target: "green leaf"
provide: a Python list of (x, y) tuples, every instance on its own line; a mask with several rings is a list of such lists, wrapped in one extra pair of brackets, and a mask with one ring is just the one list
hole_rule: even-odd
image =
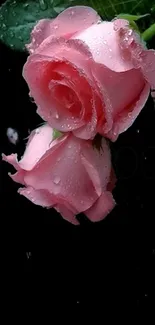
[(19, 50), (25, 50), (25, 44), (29, 43), (31, 30), (32, 30), (38, 20), (45, 18), (56, 18), (57, 14), (69, 6), (72, 6), (73, 1), (71, 0), (26, 0), (28, 1), (22, 0), (7, 0), (0, 8), (0, 40), (2, 41), (7, 45), (14, 49)]
[(58, 138), (62, 136), (63, 134), (63, 133), (55, 129), (53, 129), (53, 141)]
[(155, 23), (153, 24), (147, 29), (143, 32), (142, 37), (144, 41), (148, 41), (154, 37), (155, 35)]
[(102, 17), (103, 18), (112, 19), (116, 16), (123, 12), (132, 15), (144, 15), (147, 13), (151, 13), (155, 18), (155, 7), (154, 0), (87, 0), (86, 2), (90, 4), (91, 2), (91, 6), (97, 10)]
[(133, 15), (121, 13), (122, 14), (117, 15), (117, 18), (120, 18), (125, 19), (131, 22), (134, 21), (138, 21), (138, 20), (146, 17), (150, 15), (151, 14), (139, 15)]

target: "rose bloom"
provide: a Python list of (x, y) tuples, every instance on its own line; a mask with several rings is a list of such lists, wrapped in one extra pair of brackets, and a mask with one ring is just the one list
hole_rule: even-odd
[(134, 121), (142, 109), (146, 102), (150, 92), (150, 87), (155, 87), (155, 50), (148, 50), (136, 32), (131, 29), (128, 21), (121, 19), (116, 19), (110, 22), (102, 21), (96, 12), (91, 8), (83, 6), (76, 6), (65, 10), (54, 19), (46, 19), (40, 20), (33, 30), (31, 36), (31, 42), (27, 47), (30, 53), (30, 55), (24, 67), (23, 75), (28, 84), (30, 90), (30, 94), (34, 99), (38, 107), (38, 114), (53, 127), (63, 132), (72, 131), (75, 136), (85, 139), (93, 139), (96, 133), (98, 133), (115, 141), (119, 134), (126, 130)]
[(20, 183), (25, 186), (19, 189), (19, 193), (23, 195), (35, 204), (45, 207), (54, 207), (65, 219), (74, 224), (79, 223), (75, 216), (79, 213), (84, 212), (87, 217), (92, 221), (98, 221), (103, 219), (116, 205), (111, 192), (114, 186), (115, 180), (111, 165), (111, 160), (109, 147), (105, 139), (102, 139), (102, 146), (100, 151), (93, 147), (91, 140), (86, 141), (76, 137), (69, 133), (57, 139), (53, 140), (53, 130), (49, 125), (45, 125), (31, 132), (24, 155), (18, 163), (17, 159), (17, 155), (13, 154), (8, 156), (3, 155), (3, 159), (13, 165), (17, 171), (14, 175), (10, 175), (15, 182)]

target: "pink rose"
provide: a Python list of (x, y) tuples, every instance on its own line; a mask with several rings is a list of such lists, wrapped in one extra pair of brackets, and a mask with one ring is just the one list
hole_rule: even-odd
[(99, 151), (92, 146), (91, 140), (87, 141), (74, 137), (71, 132), (55, 140), (52, 140), (53, 130), (50, 126), (44, 125), (31, 133), (24, 155), (20, 161), (18, 162), (16, 153), (8, 156), (3, 155), (3, 159), (13, 165), (17, 171), (14, 175), (10, 175), (15, 182), (21, 183), (24, 187), (19, 189), (19, 193), (23, 195), (35, 204), (45, 207), (53, 207), (62, 214), (65, 219), (74, 224), (79, 224), (75, 216), (79, 213), (84, 212), (91, 221), (98, 221), (104, 218), (113, 208), (116, 205), (111, 192), (113, 188), (115, 180), (112, 174), (110, 151), (108, 146), (106, 140), (102, 139), (102, 149)]
[(115, 141), (118, 135), (127, 129), (134, 121), (145, 104), (150, 92), (150, 86), (155, 88), (155, 51), (147, 49), (140, 39), (137, 33), (132, 30), (126, 20), (120, 19), (109, 22), (103, 22), (98, 15), (92, 8), (81, 6), (76, 6), (66, 10), (53, 20), (47, 19), (40, 20), (33, 30), (31, 36), (31, 43), (26, 47), (29, 49), (30, 55), (24, 67), (23, 74), (30, 88), (30, 94), (34, 99), (38, 107), (38, 112), (42, 118), (46, 121), (53, 127), (63, 132), (72, 131), (75, 136), (85, 139), (92, 139), (98, 133)]

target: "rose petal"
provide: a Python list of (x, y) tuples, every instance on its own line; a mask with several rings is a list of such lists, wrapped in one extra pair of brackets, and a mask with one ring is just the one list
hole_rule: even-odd
[[(63, 132), (74, 130), (81, 127), (85, 124), (84, 120), (87, 116), (89, 112), (93, 113), (91, 120), (94, 121), (90, 123), (92, 128), (91, 135), (95, 133), (94, 129), (96, 126), (95, 122), (96, 110), (93, 112), (92, 108), (92, 104), (90, 96), (92, 91), (90, 86), (91, 80), (89, 80), (89, 76), (85, 77), (85, 71), (81, 71), (79, 66), (72, 65), (72, 62), (62, 59), (60, 53), (54, 58), (51, 58), (42, 56), (34, 55), (28, 60), (24, 68), (24, 76), (30, 87), (31, 93), (35, 100), (37, 105), (39, 105), (38, 110), (39, 115), (55, 128)], [(74, 80), (75, 85), (75, 89), (80, 97), (81, 104), (83, 105), (83, 109), (84, 117), (78, 118), (72, 114), (62, 105), (58, 99), (51, 96), (49, 85), (51, 82), (52, 75), (52, 71), (59, 73), (60, 69), (60, 75), (64, 72), (70, 80)], [(57, 62), (56, 57), (61, 61)], [(61, 84), (61, 80), (57, 82)], [(82, 95), (84, 89), (85, 93)], [(93, 101), (93, 95), (92, 98)]]
[(120, 46), (123, 54), (126, 61), (130, 60), (135, 68), (140, 68), (146, 80), (150, 85), (152, 88), (155, 87), (155, 50), (148, 50), (145, 43), (136, 32), (129, 28), (129, 21), (119, 19), (114, 21), (114, 27), (117, 32), (118, 32), (120, 40)]
[(50, 36), (61, 37), (69, 38), (70, 37), (74, 34), (89, 27), (93, 24), (100, 22), (100, 18), (95, 10), (89, 7), (83, 6), (74, 6), (76, 7), (71, 7), (65, 10), (61, 13), (54, 19), (50, 20), (51, 19), (46, 19), (40, 20), (36, 26), (34, 28), (31, 34), (31, 42), (27, 47), (30, 52), (33, 53), (36, 48), (41, 44), (43, 40)]
[(109, 182), (107, 186), (107, 191), (112, 192), (115, 187), (117, 180), (115, 172), (113, 168), (111, 168), (110, 178)]
[(20, 161), (19, 163), (21, 168), (22, 168), (25, 170), (31, 170), (36, 164), (44, 154), (48, 149), (49, 151), (49, 146), (52, 141), (53, 135), (53, 129), (47, 124), (45, 124), (45, 125), (38, 128), (31, 133), (31, 135), (30, 139), (27, 144), (25, 152), (23, 157)]
[(118, 115), (116, 121), (115, 119), (114, 125), (112, 129), (107, 135), (107, 137), (114, 141), (116, 140), (119, 134), (127, 130), (134, 122), (136, 118), (137, 117), (144, 106), (148, 98), (150, 92), (150, 88), (149, 84), (146, 84), (143, 89), (139, 96), (131, 106), (126, 108), (122, 113)]
[[(70, 135), (57, 147), (53, 146), (44, 156), (33, 170), (26, 174), (24, 178), (26, 184), (36, 189), (47, 189), (50, 193), (54, 195), (58, 198), (61, 198), (66, 201), (79, 212), (83, 211), (89, 208), (97, 198), (97, 194), (95, 193), (93, 184), (84, 167), (81, 163), (80, 152), (83, 141), (74, 137)], [(74, 173), (70, 173), (73, 167), (74, 164)]]
[(7, 162), (11, 164), (16, 170), (19, 170), (20, 168), (18, 163), (17, 154), (12, 154), (7, 156), (4, 154), (2, 154), (2, 159)]
[(25, 185), (24, 179), (25, 173), (25, 171), (21, 169), (22, 170), (19, 170), (14, 174), (9, 173), (8, 175), (10, 176), (12, 180), (23, 185)]
[(115, 202), (111, 193), (111, 192), (106, 191), (108, 192), (103, 192), (101, 196), (100, 197), (91, 208), (84, 212), (85, 214), (91, 221), (96, 222), (104, 219), (111, 211), (114, 207), (115, 206)]
[(142, 55), (141, 53), (142, 64), (141, 68), (143, 72), (145, 78), (148, 82), (152, 88), (152, 89), (155, 88), (155, 50), (146, 50), (148, 51), (143, 51)]
[(73, 212), (64, 205), (61, 204), (57, 204), (55, 207), (56, 210), (61, 214), (64, 219), (71, 223), (75, 225), (79, 225), (79, 221), (76, 218)]
[(117, 36), (117, 32), (114, 29), (114, 23), (112, 22), (103, 22), (99, 24), (96, 24), (72, 37), (73, 39), (77, 39), (82, 41), (88, 46), (89, 50), (91, 53), (95, 62), (103, 65), (116, 72), (120, 72), (127, 71), (133, 68), (133, 64), (129, 61), (125, 61), (122, 57), (120, 47)]
[[(134, 110), (133, 102), (135, 106), (137, 99), (137, 97), (141, 96), (145, 85), (145, 81), (142, 74), (140, 69), (133, 69), (126, 72), (117, 73), (106, 68), (100, 65), (98, 67), (97, 64), (93, 72), (93, 75), (97, 85), (100, 90), (101, 95), (105, 104), (104, 110), (104, 114), (105, 120), (98, 123), (98, 132), (103, 135), (109, 137), (110, 133), (112, 129), (117, 134), (113, 134), (113, 140), (116, 139), (119, 134), (119, 130), (114, 127), (117, 119), (119, 121), (121, 115), (127, 119), (131, 116), (130, 120), (134, 117), (129, 114)], [(143, 107), (145, 103), (146, 99), (141, 104), (141, 109), (137, 112), (137, 116), (134, 112), (136, 118), (140, 111)], [(131, 125), (133, 123), (132, 119)]]
[(39, 205), (43, 207), (52, 207), (54, 203), (52, 199), (52, 195), (45, 190), (35, 190), (35, 189), (31, 187), (26, 187), (28, 188), (19, 188), (18, 193), (24, 196), (28, 199), (33, 203), (37, 205)]

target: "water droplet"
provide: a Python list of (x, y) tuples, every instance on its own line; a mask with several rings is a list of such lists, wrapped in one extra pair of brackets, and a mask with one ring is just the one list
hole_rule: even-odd
[(141, 131), (138, 129), (137, 132), (138, 133)]
[(58, 163), (61, 159), (60, 156), (57, 160)]
[(16, 4), (16, 0), (12, 2), (12, 5), (15, 5)]
[(59, 119), (59, 117), (58, 113), (56, 113), (55, 118), (58, 119)]
[(72, 9), (71, 14), (72, 17), (74, 15), (74, 11)]
[(54, 184), (58, 185), (60, 182), (60, 177), (59, 176), (55, 176), (53, 180)]
[(2, 25), (2, 29), (5, 30), (6, 28), (6, 24), (3, 23)]
[(28, 196), (30, 193), (30, 191), (27, 191)]
[(125, 40), (126, 42), (129, 40), (128, 36), (125, 36), (124, 38), (124, 42)]
[(112, 50), (113, 49), (109, 48), (109, 51), (112, 52)]
[(128, 31), (128, 35), (131, 36), (132, 34), (132, 29), (129, 29)]
[(23, 8), (28, 8), (29, 4), (28, 3), (24, 3), (26, 4), (23, 4)]
[(97, 50), (96, 53), (98, 56), (100, 54), (99, 50)]
[(73, 147), (70, 145), (68, 145), (68, 148), (71, 149)]
[(103, 42), (106, 46), (107, 42), (106, 39), (105, 41), (104, 39)]
[(35, 131), (36, 134), (39, 134), (40, 133), (40, 129), (38, 127)]
[(13, 38), (14, 36), (14, 34), (11, 30), (10, 32), (10, 37)]
[(39, 0), (40, 5), (40, 9), (43, 10), (43, 11), (47, 9), (47, 3), (43, 0)]
[(58, 29), (58, 25), (54, 25), (54, 29), (57, 30)]

